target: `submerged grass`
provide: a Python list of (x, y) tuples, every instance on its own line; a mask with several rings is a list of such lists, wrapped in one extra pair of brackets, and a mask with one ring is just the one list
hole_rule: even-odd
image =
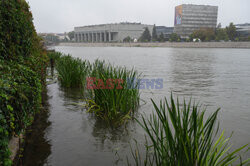
[(124, 67), (116, 67), (110, 64), (107, 64), (103, 61), (97, 60), (91, 65), (91, 70), (90, 77), (95, 79), (94, 84), (95, 88), (91, 89), (90, 87), (90, 92), (91, 96), (88, 102), (89, 112), (93, 112), (96, 116), (106, 121), (109, 125), (114, 126), (118, 126), (126, 122), (131, 116), (137, 108), (139, 104), (139, 100), (140, 96), (138, 87), (138, 83), (134, 81), (140, 76), (134, 69), (130, 70)]
[(88, 75), (88, 71), (89, 65), (88, 61), (84, 61), (78, 58), (74, 58), (69, 55), (64, 55), (66, 56), (62, 56), (56, 60), (56, 69), (58, 73), (58, 78), (62, 86), (68, 88), (79, 88), (84, 89), (87, 75)]
[(170, 104), (167, 99), (160, 103), (160, 107), (157, 106), (153, 100), (152, 101), (156, 114), (151, 115), (149, 119), (147, 119), (142, 115), (142, 122), (137, 120), (141, 127), (145, 130), (149, 140), (145, 145), (146, 151), (143, 162), (138, 152), (138, 146), (132, 153), (135, 163), (134, 165), (145, 165), (168, 166), (218, 166), (237, 165), (235, 161), (239, 161), (239, 165), (244, 165), (249, 164), (250, 158), (244, 161), (238, 156), (239, 152), (248, 147), (248, 145), (243, 146), (231, 152), (231, 146), (229, 143), (230, 138), (225, 138), (224, 131), (220, 134), (218, 138), (216, 136), (219, 130), (219, 124), (216, 122), (219, 109), (212, 114), (205, 120), (204, 115), (206, 110), (200, 110), (200, 105), (192, 104), (190, 99), (189, 103), (184, 102), (182, 106), (180, 106), (179, 101), (175, 102), (171, 94)]
[(54, 51), (48, 51), (47, 55), (49, 58), (51, 62), (52, 60), (55, 64), (55, 61), (59, 59), (62, 55), (62, 53)]

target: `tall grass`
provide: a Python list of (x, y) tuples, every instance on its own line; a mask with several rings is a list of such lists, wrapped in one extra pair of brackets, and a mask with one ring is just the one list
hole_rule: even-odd
[(138, 147), (134, 152), (132, 149), (132, 154), (135, 161), (135, 165), (145, 165), (168, 166), (217, 166), (236, 165), (236, 161), (240, 161), (239, 165), (249, 164), (250, 159), (243, 161), (241, 161), (239, 156), (237, 156), (240, 151), (247, 147), (246, 145), (231, 152), (231, 147), (229, 143), (230, 138), (225, 138), (224, 131), (220, 134), (218, 138), (216, 136), (219, 130), (219, 124), (216, 122), (219, 109), (212, 114), (206, 119), (204, 117), (206, 110), (200, 110), (200, 105), (192, 104), (190, 99), (189, 103), (184, 102), (182, 106), (180, 105), (178, 99), (176, 103), (171, 95), (170, 103), (166, 100), (160, 103), (160, 107), (157, 106), (153, 100), (152, 101), (156, 114), (151, 115), (149, 119), (147, 119), (142, 115), (142, 122), (137, 120), (140, 125), (146, 132), (149, 139), (145, 146), (146, 154), (143, 161), (138, 153)]
[(56, 62), (62, 55), (62, 53), (53, 51), (48, 51), (47, 56), (49, 57), (50, 61), (51, 68), (53, 68), (54, 67)]
[(48, 51), (47, 54), (48, 58), (49, 56), (50, 68), (50, 72), (52, 79), (54, 76), (54, 70), (56, 62), (62, 55), (62, 53), (54, 51)]
[[(101, 79), (104, 83), (107, 88), (107, 80), (113, 80), (113, 86), (109, 89), (101, 87), (99, 88), (89, 90), (91, 95), (89, 102), (88, 100), (89, 106), (89, 112), (93, 112), (96, 116), (106, 121), (109, 125), (114, 126), (118, 126), (126, 122), (137, 108), (139, 104), (139, 100), (140, 96), (138, 87), (138, 83), (132, 81), (128, 81), (129, 78), (133, 80), (141, 76), (134, 69), (130, 70), (124, 67), (115, 67), (111, 64), (107, 64), (103, 61), (97, 60), (92, 64), (90, 76), (96, 78), (95, 84), (98, 88), (99, 81), (97, 80)], [(116, 80), (123, 80), (123, 82), (120, 82), (121, 88)]]
[(59, 58), (56, 62), (56, 69), (58, 73), (58, 78), (62, 86), (67, 88), (72, 87), (84, 89), (87, 75), (88, 75), (88, 71), (89, 65), (88, 61), (84, 61), (78, 58), (77, 59), (70, 56), (71, 55), (67, 55)]

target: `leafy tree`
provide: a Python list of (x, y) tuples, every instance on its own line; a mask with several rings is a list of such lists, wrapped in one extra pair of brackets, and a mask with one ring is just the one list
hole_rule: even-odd
[(190, 36), (191, 39), (198, 38), (202, 41), (210, 41), (215, 39), (215, 33), (213, 29), (209, 28), (201, 28), (201, 29), (194, 31)]
[(170, 40), (169, 41), (173, 42), (177, 42), (179, 38), (180, 40), (180, 38), (176, 33), (172, 33), (170, 36)]
[(216, 36), (215, 40), (218, 41), (223, 40), (228, 41), (229, 39), (227, 34), (226, 29), (220, 28), (216, 30)]
[(149, 29), (146, 27), (142, 35), (139, 40), (139, 41), (143, 42), (147, 42), (151, 41), (151, 35)]
[(153, 41), (157, 41), (158, 39), (156, 31), (156, 26), (154, 24), (152, 34), (152, 39)]
[(130, 36), (128, 36), (122, 40), (124, 41), (122, 42), (131, 42), (132, 40)]
[(236, 28), (234, 24), (232, 23), (230, 23), (229, 26), (226, 27), (226, 31), (229, 38), (229, 39), (233, 41), (233, 39), (234, 41), (237, 36)]
[(222, 27), (221, 23), (219, 23), (216, 28), (216, 29), (220, 29)]
[(75, 35), (74, 31), (72, 31), (68, 33), (68, 35), (71, 41), (72, 40), (74, 39), (74, 35)]
[(162, 32), (159, 37), (159, 41), (162, 42), (166, 41), (165, 40), (164, 35)]

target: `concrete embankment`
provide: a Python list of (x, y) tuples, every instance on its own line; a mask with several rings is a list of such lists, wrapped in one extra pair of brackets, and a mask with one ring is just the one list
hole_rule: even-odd
[(59, 46), (67, 46), (86, 47), (164, 47), (183, 48), (245, 48), (250, 49), (250, 42), (166, 42), (162, 43), (60, 43)]

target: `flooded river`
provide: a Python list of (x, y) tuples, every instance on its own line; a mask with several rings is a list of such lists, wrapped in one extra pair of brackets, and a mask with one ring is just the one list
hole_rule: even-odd
[[(194, 49), (182, 48), (147, 48), (135, 47), (131, 48), (121, 47), (65, 47), (61, 46), (54, 48), (58, 51), (93, 62), (96, 58), (105, 60), (115, 65), (125, 66), (129, 68), (134, 68), (143, 73), (143, 77), (147, 79), (163, 79), (163, 89), (141, 89), (142, 106), (138, 109), (138, 116), (143, 113), (147, 116), (153, 111), (150, 98), (153, 98), (157, 103), (165, 97), (169, 98), (171, 92), (177, 97), (181, 99), (191, 97), (208, 108), (208, 114), (220, 107), (219, 120), (221, 128), (225, 130), (228, 136), (234, 131), (231, 144), (235, 147), (250, 143), (250, 49), (214, 49), (198, 48)], [(99, 122), (96, 121), (94, 117), (87, 113), (82, 106), (82, 94), (77, 90), (67, 90), (61, 89), (57, 82), (48, 86), (48, 115), (44, 116), (47, 120), (41, 126), (33, 129), (32, 133), (43, 133), (36, 136), (29, 136), (31, 140), (24, 157), (23, 165), (82, 166), (126, 165), (126, 157), (130, 152), (130, 143), (135, 139), (142, 144), (144, 140), (144, 132), (135, 122), (131, 121), (127, 126), (125, 130), (112, 131)], [(250, 156), (250, 152), (243, 157)]]

